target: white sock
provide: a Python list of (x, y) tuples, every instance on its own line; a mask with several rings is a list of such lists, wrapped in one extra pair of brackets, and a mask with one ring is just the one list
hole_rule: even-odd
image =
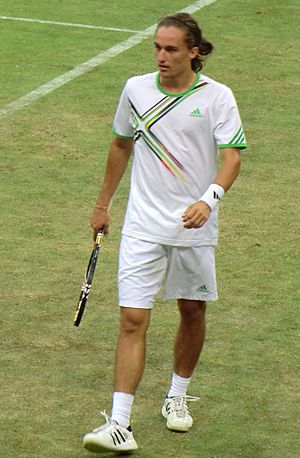
[(188, 386), (191, 380), (191, 377), (187, 378), (184, 378), (179, 376), (174, 372), (173, 374), (171, 383), (167, 397), (181, 396), (185, 396), (187, 391)]
[(130, 424), (130, 419), (132, 407), (134, 399), (134, 395), (126, 393), (120, 392), (113, 392), (113, 399), (112, 412), (111, 419), (117, 422), (121, 427), (127, 428)]

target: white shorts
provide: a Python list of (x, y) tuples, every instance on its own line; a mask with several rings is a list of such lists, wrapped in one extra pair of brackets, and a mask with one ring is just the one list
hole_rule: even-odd
[(140, 240), (132, 237), (122, 236), (120, 247), (118, 280), (119, 296), (119, 305), (124, 307), (143, 308), (149, 309), (153, 307), (156, 295), (160, 290), (165, 279), (163, 299), (183, 299), (207, 301), (214, 301), (218, 299), (216, 280), (214, 246), (184, 247), (168, 246)]

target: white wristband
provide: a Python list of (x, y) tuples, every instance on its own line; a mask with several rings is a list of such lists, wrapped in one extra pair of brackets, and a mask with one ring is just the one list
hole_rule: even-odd
[(219, 202), (224, 195), (225, 193), (223, 187), (217, 184), (214, 183), (210, 185), (206, 191), (199, 200), (203, 201), (210, 207), (212, 211), (216, 208)]

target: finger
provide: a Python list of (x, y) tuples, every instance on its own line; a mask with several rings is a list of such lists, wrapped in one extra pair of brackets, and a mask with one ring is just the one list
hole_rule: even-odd
[(94, 226), (93, 229), (93, 237), (94, 241), (96, 240), (98, 232), (101, 231), (102, 231), (104, 235), (108, 235), (109, 233), (109, 225), (105, 225), (98, 227), (99, 226)]
[(192, 225), (193, 224), (196, 223), (199, 219), (199, 221), (201, 220), (203, 215), (198, 211), (196, 211), (198, 210), (194, 208), (190, 210), (183, 219), (184, 222), (186, 222), (190, 221)]
[(96, 242), (97, 234), (98, 230), (94, 228), (93, 229), (93, 241)]
[(192, 209), (193, 205), (189, 205), (184, 212), (182, 216), (182, 218), (186, 217), (190, 211)]
[(109, 233), (109, 226), (108, 225), (104, 225), (102, 229), (105, 236), (107, 236)]
[(203, 226), (207, 220), (207, 218), (202, 215), (198, 216), (196, 216), (190, 219), (185, 222), (184, 227), (189, 228), (199, 228)]
[(196, 209), (195, 209), (191, 207), (184, 213), (184, 215), (182, 217), (183, 221), (187, 221), (195, 217), (197, 213)]

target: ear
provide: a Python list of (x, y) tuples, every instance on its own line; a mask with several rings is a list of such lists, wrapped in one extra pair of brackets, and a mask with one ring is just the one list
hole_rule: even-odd
[(198, 56), (199, 52), (199, 48), (197, 47), (193, 47), (190, 51), (191, 59), (193, 59)]

